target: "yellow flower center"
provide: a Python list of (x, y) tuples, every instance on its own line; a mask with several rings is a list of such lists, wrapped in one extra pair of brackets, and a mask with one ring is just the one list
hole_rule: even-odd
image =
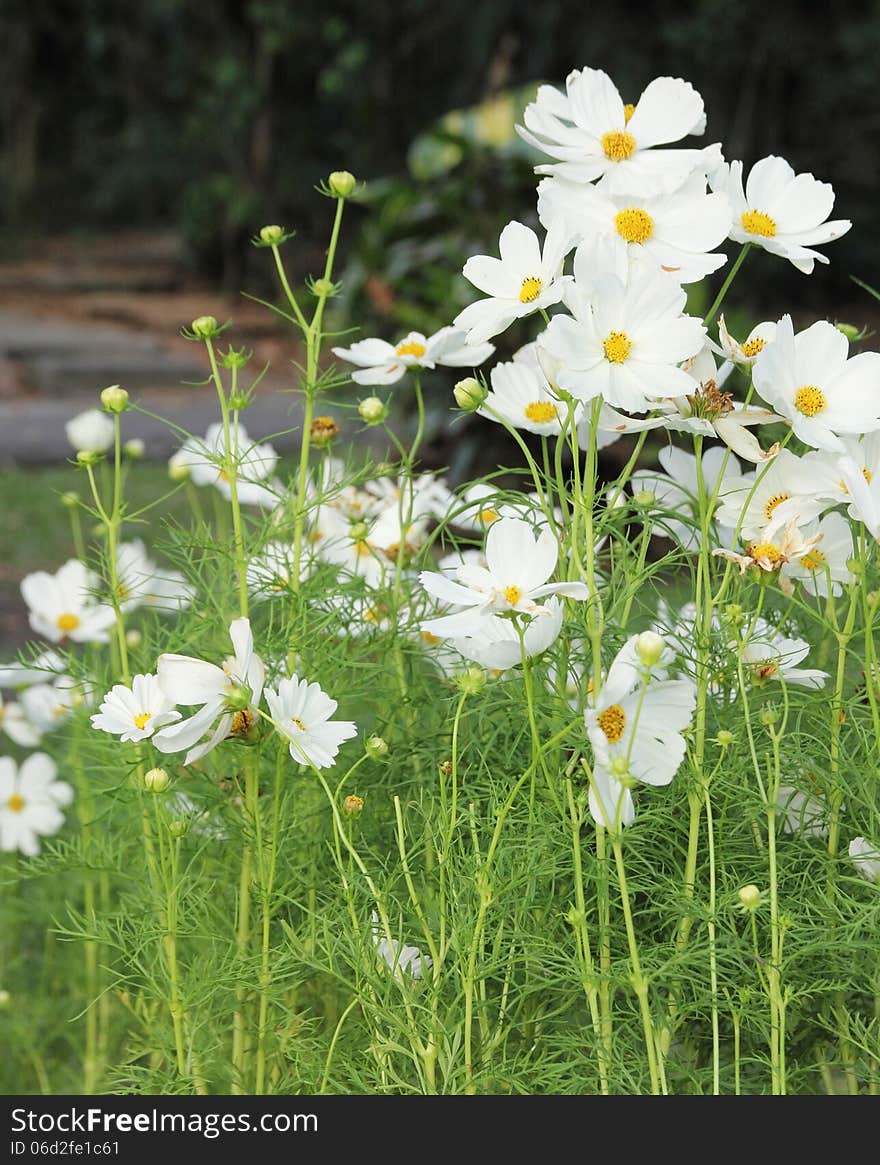
[(305, 732), (306, 730), (305, 726), (301, 720), (297, 717), (293, 717), (292, 722), (300, 731)]
[(422, 639), (426, 644), (433, 645), (441, 641), (439, 637), (428, 631), (424, 630), (421, 634)]
[(801, 558), (802, 565), (808, 570), (812, 572), (821, 570), (824, 571), (827, 561), (826, 556), (820, 551), (813, 549)]
[(626, 332), (618, 331), (612, 331), (603, 342), (605, 356), (608, 361), (621, 365), (629, 356), (632, 346), (632, 342), (628, 337)]
[(777, 234), (777, 224), (770, 216), (763, 212), (756, 210), (748, 210), (741, 215), (741, 223), (743, 228), (747, 233), (770, 239)]
[(540, 294), (543, 286), (542, 281), (539, 277), (531, 276), (527, 276), (522, 281), (519, 298), (522, 303), (530, 303), (536, 300)]
[(6, 800), (6, 807), (13, 812), (21, 812), (25, 807), (25, 801), (18, 793), (14, 793)]
[(791, 495), (787, 493), (773, 495), (765, 504), (764, 509), (765, 517), (769, 520), (778, 506), (790, 499)]
[(794, 405), (806, 418), (815, 416), (827, 407), (827, 400), (821, 389), (813, 385), (800, 387), (795, 395)]
[(487, 525), (499, 519), (500, 515), (497, 510), (491, 508), (487, 508), (480, 511), (477, 516), (477, 520)]
[(556, 408), (551, 402), (545, 401), (536, 401), (528, 404), (524, 410), (525, 417), (530, 420), (537, 423), (547, 423), (556, 419)]
[(515, 606), (520, 600), (522, 596), (522, 591), (517, 585), (510, 585), (504, 589), (504, 598), (511, 606)]
[(411, 356), (419, 359), (425, 355), (427, 350), (426, 345), (416, 340), (403, 341), (397, 345), (395, 351), (398, 356)]
[(255, 722), (255, 715), (247, 709), (242, 709), (235, 712), (230, 729), (230, 735), (237, 737), (245, 736), (248, 732)]
[(355, 542), (355, 550), (358, 557), (362, 557), (369, 556), (371, 552), (369, 544), (364, 540), (359, 540)]
[(760, 338), (754, 338), (743, 343), (742, 348), (742, 352), (745, 357), (750, 358), (758, 355), (763, 349), (765, 345), (765, 341)]
[(139, 730), (143, 729), (152, 717), (152, 713), (148, 712), (144, 712), (134, 716), (134, 724)]
[(622, 738), (626, 724), (626, 715), (621, 706), (616, 704), (609, 707), (599, 714), (598, 723), (610, 744), (615, 744)]
[(606, 157), (611, 161), (619, 162), (629, 159), (637, 148), (636, 140), (631, 134), (625, 131), (612, 131), (604, 134), (601, 139), (601, 145)]
[(624, 107), (624, 111), (625, 123), (629, 123), (635, 111), (636, 107), (634, 103), (627, 103)]
[(767, 542), (751, 544), (748, 549), (749, 556), (756, 560), (762, 560), (770, 564), (774, 564), (779, 563), (783, 560), (784, 556), (780, 548), (775, 544)]
[(62, 632), (67, 633), (77, 629), (80, 624), (80, 620), (78, 616), (72, 613), (63, 613), (56, 619), (56, 627)]
[(864, 477), (866, 482), (870, 484), (873, 476), (872, 472), (866, 466), (862, 471)]
[(218, 475), (218, 479), (223, 482), (228, 484), (230, 481), (230, 475), (225, 469), (221, 469)]
[(640, 208), (634, 207), (629, 207), (619, 211), (615, 218), (615, 224), (618, 234), (628, 243), (643, 244), (652, 237), (654, 230), (654, 220), (647, 212)]

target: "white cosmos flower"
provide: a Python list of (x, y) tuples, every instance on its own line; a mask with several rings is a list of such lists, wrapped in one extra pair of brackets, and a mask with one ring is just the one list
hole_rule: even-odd
[(872, 474), (869, 481), (864, 467), (851, 456), (845, 456), (838, 459), (838, 467), (841, 478), (851, 499), (849, 507), (850, 516), (864, 525), (875, 540), (880, 541), (880, 474)]
[[(687, 551), (699, 550), (700, 540), (699, 524), (700, 520), (698, 464), (696, 456), (671, 445), (661, 449), (657, 456), (665, 473), (647, 470), (639, 470), (632, 474), (633, 493), (645, 492), (654, 494), (649, 510), (659, 515), (653, 533), (673, 538)], [(705, 495), (717, 498), (725, 482), (739, 474), (740, 468), (736, 459), (725, 449), (717, 446), (704, 450), (699, 465), (703, 479)], [(732, 538), (732, 531), (725, 528), (716, 530), (712, 522), (712, 535), (714, 540), (728, 543)]]
[(574, 239), (584, 251), (591, 267), (613, 273), (625, 281), (631, 263), (644, 262), (667, 273), (679, 283), (688, 283), (700, 280), (723, 265), (728, 257), (713, 250), (727, 239), (730, 217), (730, 206), (725, 193), (707, 193), (705, 175), (696, 171), (679, 189), (651, 197), (632, 193), (612, 194), (604, 189), (556, 178), (546, 178), (538, 185), (538, 214), (543, 223), (563, 216)]
[(616, 193), (631, 192), (653, 194), (676, 189), (696, 169), (716, 168), (722, 159), (718, 144), (704, 149), (654, 150), (655, 146), (673, 143), (690, 134), (703, 135), (707, 123), (702, 98), (687, 81), (663, 76), (652, 81), (634, 104), (626, 104), (610, 78), (601, 70), (586, 68), (568, 74), (565, 95), (547, 84), (540, 87), (535, 101), (527, 106), (524, 115), (525, 126), (516, 129), (529, 144), (558, 161), (537, 167), (535, 171), (586, 184), (601, 178), (600, 185)]
[(860, 434), (880, 429), (880, 401), (876, 390), (880, 379), (880, 352), (864, 352), (848, 358), (849, 342), (840, 330), (827, 321), (818, 321), (795, 336), (791, 316), (785, 315), (778, 323), (775, 341), (761, 351), (753, 367), (753, 381), (757, 392), (780, 414), (789, 420), (793, 431), (804, 443), (813, 447), (841, 453), (846, 451), (839, 434)]
[(23, 710), (29, 722), (41, 732), (50, 732), (65, 722), (75, 710), (83, 706), (91, 707), (94, 702), (94, 692), (91, 684), (87, 681), (78, 681), (68, 675), (62, 675), (53, 679), (51, 683), (32, 684), (22, 691), (20, 698)]
[(39, 837), (56, 834), (65, 821), (61, 810), (73, 801), (73, 789), (69, 784), (56, 780), (57, 770), (55, 762), (46, 753), (36, 752), (28, 756), (18, 768), (11, 757), (0, 757), (0, 851), (7, 852), (19, 851), (27, 856), (36, 856), (40, 849)]
[(5, 702), (0, 693), (0, 732), (5, 732), (14, 743), (26, 748), (33, 747), (38, 744), (41, 738), (41, 731), (29, 720), (20, 704), (13, 702)]
[(75, 416), (65, 424), (65, 432), (69, 442), (76, 452), (104, 453), (114, 442), (115, 430), (113, 421), (109, 415), (98, 409), (89, 409)]
[[(669, 785), (685, 756), (686, 746), (682, 733), (690, 723), (696, 701), (696, 686), (691, 679), (654, 679), (651, 668), (640, 664), (637, 647), (639, 636), (632, 636), (622, 647), (598, 693), (594, 695), (585, 713), (585, 725), (595, 755), (589, 801), (591, 814), (597, 823), (612, 828), (631, 823), (636, 815), (630, 789), (638, 782), (656, 786)], [(661, 655), (659, 675), (665, 676), (665, 666)]]
[(331, 350), (339, 358), (359, 366), (352, 374), (352, 380), (363, 385), (390, 384), (398, 381), (411, 369), (432, 369), (437, 365), (453, 367), (477, 367), (492, 355), (495, 349), (492, 344), (468, 342), (464, 330), (448, 325), (429, 337), (417, 332), (411, 332), (394, 345), (375, 337), (356, 342), (349, 348), (335, 347)]
[(65, 658), (54, 649), (50, 648), (40, 652), (29, 662), (17, 661), (4, 665), (0, 665), (0, 688), (19, 689), (35, 684), (45, 683), (49, 679), (65, 674), (67, 665)]
[(70, 559), (53, 575), (42, 570), (26, 575), (21, 584), (21, 594), (29, 609), (30, 626), (52, 642), (58, 643), (69, 639), (75, 642), (107, 642), (109, 629), (115, 624), (116, 616), (112, 607), (97, 602), (93, 595), (99, 584), (97, 577), (78, 559)]
[[(249, 594), (257, 601), (266, 600), (278, 595), (289, 594), (294, 582), (294, 547), (290, 542), (274, 541), (265, 545), (262, 550), (251, 558), (247, 566), (246, 575)], [(307, 578), (313, 565), (313, 559), (310, 545), (304, 542), (302, 548), (299, 575), (300, 582)]]
[(371, 935), (377, 956), (392, 972), (395, 978), (402, 983), (405, 974), (415, 980), (422, 979), (425, 973), (432, 965), (431, 957), (422, 953), (417, 947), (404, 944), (395, 938), (390, 940), (383, 934), (378, 914), (373, 910), (371, 917)]
[(731, 239), (741, 243), (751, 243), (789, 260), (798, 270), (810, 275), (816, 260), (828, 264), (827, 256), (811, 248), (842, 237), (852, 225), (849, 220), (826, 221), (834, 204), (834, 192), (829, 184), (818, 181), (809, 173), (797, 174), (784, 159), (771, 155), (753, 165), (743, 188), (743, 164), (739, 161), (724, 163), (709, 175), (713, 190), (726, 192), (732, 208)]
[(807, 793), (792, 785), (780, 784), (778, 791), (779, 799), (776, 806), (783, 814), (782, 825), (785, 832), (807, 837), (824, 838), (828, 836), (828, 805), (823, 797)]
[(540, 615), (530, 619), (524, 628), (522, 646), (519, 635), (511, 620), (497, 616), (485, 616), (472, 635), (457, 636), (447, 641), (462, 657), (480, 665), (488, 670), (501, 672), (522, 665), (523, 651), (528, 659), (545, 652), (557, 639), (561, 631), (563, 619), (563, 605), (557, 598), (551, 597), (543, 605)]
[(794, 519), (802, 526), (818, 517), (825, 507), (824, 499), (815, 495), (809, 466), (788, 449), (782, 449), (770, 463), (739, 477), (725, 479), (720, 492), (720, 506), (716, 518), (722, 526), (737, 530), (744, 541), (762, 540), (767, 532)]
[(806, 542), (818, 537), (817, 541), (806, 552), (786, 562), (781, 569), (782, 576), (799, 581), (805, 590), (813, 596), (827, 597), (830, 588), (832, 594), (839, 595), (843, 585), (851, 579), (848, 561), (853, 557), (854, 549), (851, 528), (845, 518), (837, 512), (831, 512), (814, 525), (804, 528), (803, 535)]
[(118, 545), (117, 570), (121, 610), (128, 611), (143, 605), (165, 612), (176, 612), (189, 608), (195, 593), (195, 588), (187, 582), (181, 572), (165, 567), (160, 567), (149, 558), (142, 540), (138, 539)]
[(223, 425), (219, 422), (209, 425), (204, 438), (189, 437), (169, 462), (169, 466), (187, 469), (193, 483), (199, 486), (213, 485), (227, 498), (231, 498), (229, 472), (223, 467), (229, 455), (236, 466), (236, 488), (239, 502), (271, 508), (277, 504), (281, 488), (279, 482), (271, 480), (278, 458), (275, 449), (268, 443), (256, 443), (250, 439), (244, 426), (240, 423), (230, 425), (230, 438), (228, 451)]
[(880, 848), (870, 843), (862, 835), (852, 839), (848, 847), (848, 853), (857, 870), (863, 877), (872, 882), (880, 882)]
[(744, 341), (739, 342), (731, 335), (726, 325), (724, 315), (720, 314), (718, 322), (719, 341), (717, 345), (709, 340), (710, 347), (727, 361), (746, 367), (751, 367), (765, 347), (775, 340), (777, 324), (768, 320), (754, 326)]
[(558, 314), (551, 319), (540, 345), (558, 365), (557, 384), (576, 398), (585, 402), (600, 395), (607, 404), (636, 413), (643, 413), (658, 399), (692, 392), (695, 381), (677, 365), (693, 356), (703, 347), (705, 330), (700, 320), (683, 314), (687, 293), (674, 281), (644, 265), (632, 269), (628, 283), (624, 284), (615, 276), (604, 277), (589, 286), (588, 281), (578, 279), (584, 260), (579, 250), (575, 260), (576, 283), (566, 296), (572, 316)]
[(514, 220), (502, 230), (499, 240), (500, 259), (482, 255), (469, 257), (463, 268), (464, 277), (488, 297), (466, 306), (455, 318), (454, 325), (466, 331), (469, 343), (478, 345), (505, 330), (513, 321), (558, 303), (563, 296), (568, 278), (562, 275), (563, 260), (570, 249), (570, 242), (564, 225), (561, 221), (550, 224), (542, 249), (535, 231)]
[(841, 472), (841, 463), (843, 459), (855, 466), (857, 472), (861, 472), (865, 482), (870, 485), (875, 476), (880, 476), (880, 430), (876, 430), (863, 438), (841, 437), (844, 448), (844, 456), (824, 450), (810, 450), (801, 457), (801, 463), (812, 484), (813, 492), (829, 505), (846, 504), (851, 517), (858, 518), (851, 492)]
[[(511, 361), (498, 364), (491, 370), (490, 379), (492, 388), (481, 407), (477, 411), (479, 415), (498, 422), (505, 421), (515, 428), (546, 436), (558, 435), (567, 418), (568, 406), (557, 398), (534, 357), (517, 353)], [(578, 406), (576, 416), (583, 410)]]
[(797, 666), (809, 654), (810, 646), (806, 640), (788, 636), (759, 617), (748, 639), (739, 644), (738, 651), (753, 679), (758, 681), (781, 680), (786, 683), (816, 689), (824, 687), (829, 673), (816, 669), (804, 669)]
[(518, 518), (502, 518), (490, 526), (486, 543), (486, 567), (466, 564), (456, 569), (457, 582), (438, 572), (422, 571), (418, 579), (427, 592), (443, 602), (463, 608), (456, 613), (425, 622), (422, 629), (442, 637), (473, 635), (479, 631), (482, 620), (486, 615), (513, 612), (532, 615), (549, 615), (535, 600), (557, 593), (582, 601), (589, 597), (588, 587), (581, 582), (547, 583), (556, 568), (559, 547), (556, 538), (547, 528), (542, 529), (536, 540), (533, 524)]
[(90, 717), (93, 728), (118, 736), (125, 742), (134, 742), (149, 738), (158, 730), (181, 719), (180, 713), (174, 710), (173, 703), (162, 689), (157, 676), (149, 674), (138, 674), (133, 677), (131, 685), (117, 684), (104, 696), (98, 712)]
[(159, 683), (171, 705), (200, 706), (199, 711), (188, 718), (160, 730), (153, 738), (154, 747), (167, 754), (188, 750), (183, 764), (191, 764), (210, 751), (229, 735), (245, 735), (254, 724), (263, 689), (265, 670), (263, 662), (253, 649), (253, 638), (248, 618), (237, 618), (228, 627), (235, 653), (219, 666), (193, 657), (164, 653), (158, 658), (157, 671)]
[(321, 769), (333, 766), (341, 744), (357, 735), (357, 726), (354, 722), (330, 720), (339, 705), (323, 691), (318, 683), (310, 682), (295, 676), (279, 681), (277, 689), (266, 688), (265, 695), (276, 729), (288, 743), (290, 755), (295, 761)]

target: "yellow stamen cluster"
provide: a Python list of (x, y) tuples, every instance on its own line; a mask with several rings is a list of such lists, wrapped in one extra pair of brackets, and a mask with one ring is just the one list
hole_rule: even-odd
[(144, 712), (134, 716), (134, 724), (139, 730), (143, 730), (146, 725), (152, 717), (152, 713), (148, 712)]
[(627, 207), (618, 212), (615, 218), (615, 226), (618, 233), (627, 243), (643, 244), (651, 238), (654, 232), (654, 220), (646, 211), (637, 207)]
[(826, 408), (827, 400), (821, 389), (813, 385), (807, 385), (798, 389), (795, 395), (794, 403), (797, 410), (807, 417), (815, 416)]
[(748, 358), (756, 357), (762, 351), (765, 346), (765, 340), (757, 337), (743, 343), (741, 347), (743, 355)]
[(397, 345), (395, 350), (398, 357), (411, 356), (418, 359), (424, 356), (427, 350), (426, 345), (416, 340), (404, 341)]
[(602, 711), (596, 720), (610, 744), (616, 743), (622, 738), (626, 724), (626, 715), (621, 706), (615, 704)]
[(555, 405), (548, 401), (536, 401), (528, 404), (524, 410), (524, 414), (527, 419), (536, 423), (547, 423), (556, 419), (557, 415)]
[(13, 793), (6, 801), (6, 807), (11, 811), (17, 813), (23, 811), (26, 803), (22, 797), (17, 793)]
[(603, 340), (603, 345), (606, 359), (613, 363), (622, 364), (628, 357), (632, 348), (632, 342), (628, 337), (626, 332), (618, 331), (613, 331)]
[(510, 585), (505, 588), (503, 593), (505, 599), (510, 605), (512, 607), (518, 603), (522, 597), (522, 591), (517, 585)]
[(487, 525), (497, 521), (500, 517), (498, 511), (492, 508), (487, 508), (480, 511), (477, 515), (477, 520)]
[(72, 613), (63, 613), (56, 619), (56, 625), (59, 630), (65, 634), (77, 629), (80, 625), (80, 620), (78, 616)]
[(747, 233), (766, 238), (773, 238), (777, 232), (777, 225), (774, 219), (765, 213), (757, 210), (749, 210), (741, 214), (741, 223), (743, 228)]
[(527, 276), (522, 281), (521, 288), (519, 294), (519, 300), (523, 303), (531, 303), (535, 301), (541, 293), (543, 285), (542, 281), (539, 277), (533, 276)]
[(748, 555), (757, 562), (771, 566), (780, 565), (787, 559), (780, 547), (775, 544), (767, 542), (751, 543), (748, 548)]
[(781, 504), (790, 499), (791, 495), (787, 493), (783, 493), (774, 495), (767, 500), (764, 507), (764, 511), (765, 517), (769, 520), (772, 516), (776, 508)]
[(820, 551), (814, 549), (802, 557), (800, 561), (804, 568), (812, 572), (819, 571), (824, 571), (827, 561), (826, 556)]
[(601, 144), (604, 154), (610, 161), (619, 162), (629, 159), (638, 147), (636, 141), (632, 134), (625, 131), (606, 132), (601, 139)]

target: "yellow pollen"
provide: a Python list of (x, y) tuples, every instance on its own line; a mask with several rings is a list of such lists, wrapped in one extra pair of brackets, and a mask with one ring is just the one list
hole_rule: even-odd
[(536, 423), (547, 423), (556, 419), (556, 408), (551, 402), (545, 401), (537, 401), (529, 403), (525, 408), (524, 413), (526, 418)]
[(821, 552), (815, 549), (801, 557), (801, 563), (807, 570), (812, 571), (824, 570), (827, 562), (826, 556)]
[(482, 522), (487, 525), (499, 519), (500, 515), (496, 509), (488, 508), (480, 511), (477, 516), (477, 520)]
[(56, 619), (56, 625), (59, 630), (65, 633), (70, 632), (78, 628), (80, 624), (80, 620), (77, 615), (70, 613), (63, 613)]
[(235, 736), (242, 736), (246, 734), (255, 722), (255, 715), (246, 709), (236, 711), (233, 717), (232, 723), (230, 727), (230, 735)]
[(598, 717), (598, 723), (610, 744), (616, 743), (622, 738), (626, 724), (626, 715), (621, 706), (615, 704), (601, 712)]
[(864, 477), (866, 482), (870, 484), (873, 476), (872, 472), (866, 466), (862, 471)]
[(13, 793), (6, 801), (6, 807), (13, 812), (19, 813), (24, 809), (26, 804), (24, 799), (17, 793)]
[(771, 564), (779, 563), (783, 560), (784, 556), (780, 548), (775, 544), (766, 542), (764, 543), (753, 543), (748, 548), (748, 553), (751, 558), (757, 560), (762, 560)]
[(827, 407), (827, 400), (821, 389), (813, 385), (800, 387), (795, 395), (794, 405), (806, 418), (815, 416)]
[(758, 355), (763, 349), (765, 345), (765, 341), (760, 338), (754, 338), (743, 343), (742, 348), (742, 352), (745, 357), (750, 358)]
[(146, 725), (152, 717), (152, 713), (146, 712), (139, 714), (134, 717), (134, 724), (139, 730), (143, 730)]
[(743, 228), (747, 233), (770, 239), (777, 234), (777, 224), (769, 215), (757, 210), (749, 210), (741, 214), (741, 223)]
[(421, 632), (421, 637), (426, 644), (432, 645), (440, 642), (440, 638), (427, 630)]
[(631, 351), (632, 343), (625, 332), (612, 331), (603, 342), (604, 351), (606, 359), (612, 363), (621, 364), (627, 359)]
[(371, 551), (367, 542), (363, 540), (360, 540), (355, 543), (355, 550), (358, 557), (362, 557), (370, 555)]
[(757, 666), (757, 674), (760, 679), (768, 679), (778, 674), (779, 669), (777, 664), (770, 662), (766, 662)]
[(606, 157), (611, 161), (618, 162), (629, 159), (637, 148), (636, 140), (631, 134), (625, 131), (606, 132), (601, 139), (601, 145)]
[(530, 303), (536, 300), (541, 293), (543, 285), (542, 281), (539, 277), (531, 276), (527, 276), (522, 281), (519, 298), (522, 303)]
[(426, 353), (427, 349), (425, 345), (418, 341), (414, 340), (401, 342), (395, 349), (397, 356), (411, 356), (417, 358), (423, 357)]
[(629, 207), (619, 211), (615, 218), (615, 224), (618, 234), (628, 243), (643, 244), (652, 237), (654, 230), (654, 220), (647, 212), (640, 208), (634, 207)]
[(305, 732), (306, 730), (305, 726), (301, 720), (297, 717), (293, 717), (292, 720), (293, 724), (301, 731)]
[(504, 598), (511, 606), (515, 606), (520, 600), (522, 596), (522, 591), (517, 585), (510, 585), (504, 589)]
[(791, 495), (787, 493), (774, 495), (765, 502), (764, 511), (765, 517), (769, 520), (772, 516), (776, 508), (781, 504), (790, 499)]
[(624, 111), (625, 123), (628, 124), (634, 114), (636, 107), (634, 103), (627, 103), (624, 107)]
[(230, 483), (230, 477), (229, 473), (225, 470), (220, 469), (218, 478), (225, 483)]

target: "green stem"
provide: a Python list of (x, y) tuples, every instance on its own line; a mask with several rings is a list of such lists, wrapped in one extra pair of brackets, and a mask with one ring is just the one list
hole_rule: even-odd
[(752, 244), (747, 241), (743, 246), (710, 308), (706, 314), (703, 321), (706, 326), (713, 320), (748, 253), (751, 248)]

